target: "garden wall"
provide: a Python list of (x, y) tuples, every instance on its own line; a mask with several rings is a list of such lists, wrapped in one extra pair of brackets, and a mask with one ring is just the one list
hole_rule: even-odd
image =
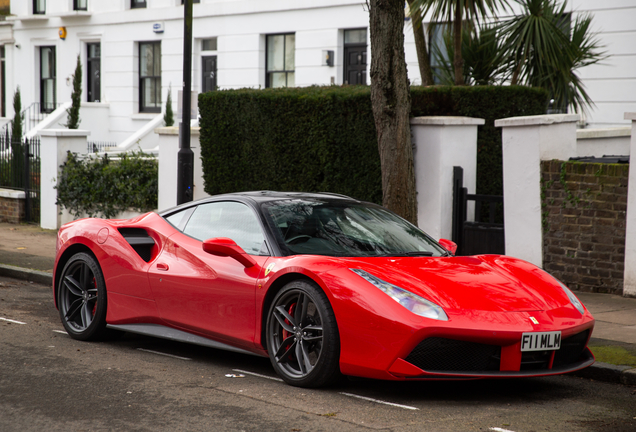
[(543, 267), (573, 290), (622, 294), (624, 277), (627, 192), (629, 164), (611, 164), (552, 161), (541, 161), (541, 185), (543, 240)]

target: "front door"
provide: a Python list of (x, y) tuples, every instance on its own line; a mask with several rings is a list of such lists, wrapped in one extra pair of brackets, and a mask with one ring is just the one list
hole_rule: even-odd
[(204, 93), (210, 91), (215, 91), (217, 88), (217, 56), (203, 56), (202, 59), (203, 66), (202, 81), (202, 90)]
[(366, 29), (357, 29), (355, 30), (346, 30), (344, 33), (344, 74), (343, 80), (344, 84), (355, 85), (366, 85), (367, 81), (366, 77), (367, 73), (367, 45), (366, 40), (367, 34)]

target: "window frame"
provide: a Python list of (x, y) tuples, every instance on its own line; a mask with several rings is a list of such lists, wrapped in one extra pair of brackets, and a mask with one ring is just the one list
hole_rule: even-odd
[(39, 8), (39, 0), (33, 0), (32, 7), (33, 5), (33, 14), (36, 15), (42, 15), (46, 13), (46, 0), (42, 0), (43, 2), (42, 9)]
[[(289, 32), (285, 33), (266, 34), (265, 38), (265, 88), (273, 88), (270, 81), (271, 75), (275, 73), (285, 73), (285, 88), (289, 88), (289, 74), (292, 73), (294, 74), (294, 87), (295, 85), (295, 53), (296, 49), (295, 45), (295, 32)], [(284, 53), (286, 52), (287, 38), (290, 34), (294, 36), (294, 69), (286, 69), (287, 65), (285, 64), (283, 70), (269, 70), (268, 68), (270, 37), (280, 36), (284, 36), (283, 43), (283, 59), (286, 64), (286, 59)]]
[(73, 10), (76, 11), (87, 11), (88, 9), (88, 0), (84, 0), (85, 2), (85, 6), (83, 7), (79, 6), (79, 2), (82, 0), (73, 0)]
[[(86, 102), (101, 102), (101, 41), (97, 42), (86, 42), (86, 76), (87, 80), (86, 87)], [(97, 95), (100, 97), (95, 97), (95, 88), (91, 87), (92, 80), (91, 77), (91, 72), (93, 72), (93, 68), (96, 61), (99, 65), (98, 75), (99, 81), (98, 89), (99, 94)], [(91, 56), (91, 46), (96, 46), (94, 45), (99, 45), (100, 55), (98, 56)]]
[[(57, 61), (56, 56), (56, 46), (47, 45), (47, 46), (39, 46), (39, 70), (40, 92), (40, 113), (52, 113), (56, 108), (57, 92), (56, 85), (57, 85), (56, 78), (56, 65)], [(44, 79), (42, 74), (43, 62), (42, 62), (44, 50), (49, 48), (53, 54), (52, 58), (53, 64), (51, 68), (52, 72), (52, 76), (45, 78)], [(49, 110), (45, 106), (45, 88), (44, 81), (52, 81), (53, 85), (52, 84), (53, 94), (52, 106)]]
[[(138, 74), (139, 96), (139, 113), (160, 113), (162, 108), (161, 91), (162, 72), (161, 63), (161, 41), (142, 41), (138, 43)], [(159, 75), (150, 75), (142, 76), (142, 46), (149, 45), (153, 46), (153, 60), (158, 61), (159, 61)], [(154, 96), (158, 98), (157, 107), (147, 106), (144, 103), (145, 92), (143, 82), (148, 79), (158, 81), (158, 86), (155, 87), (155, 91), (159, 93)], [(159, 46), (159, 55), (157, 60), (155, 47)], [(153, 61), (153, 70), (156, 65)]]

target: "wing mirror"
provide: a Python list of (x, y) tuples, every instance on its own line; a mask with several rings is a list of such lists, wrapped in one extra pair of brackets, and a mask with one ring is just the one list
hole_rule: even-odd
[(204, 241), (202, 245), (203, 250), (208, 253), (216, 256), (225, 257), (230, 257), (242, 264), (247, 268), (252, 267), (258, 263), (231, 239), (220, 237), (218, 238), (212, 238)]
[(441, 246), (452, 254), (455, 255), (456, 252), (458, 247), (456, 243), (450, 240), (444, 239), (440, 239), (438, 242)]

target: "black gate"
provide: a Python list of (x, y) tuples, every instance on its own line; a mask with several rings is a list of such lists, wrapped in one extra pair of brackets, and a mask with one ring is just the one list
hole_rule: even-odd
[(0, 136), (0, 187), (10, 189), (25, 191), (25, 221), (40, 223), (40, 142), (39, 138), (25, 139), (24, 142), (11, 142), (7, 133), (5, 136)]
[[(467, 188), (463, 187), (463, 168), (454, 166), (453, 185), (453, 206), (452, 239), (458, 246), (457, 255), (496, 254), (505, 254), (504, 229), (503, 221), (497, 222), (498, 214), (502, 218), (503, 196), (467, 194)], [(468, 201), (474, 201), (474, 216), (473, 221), (468, 221)]]

